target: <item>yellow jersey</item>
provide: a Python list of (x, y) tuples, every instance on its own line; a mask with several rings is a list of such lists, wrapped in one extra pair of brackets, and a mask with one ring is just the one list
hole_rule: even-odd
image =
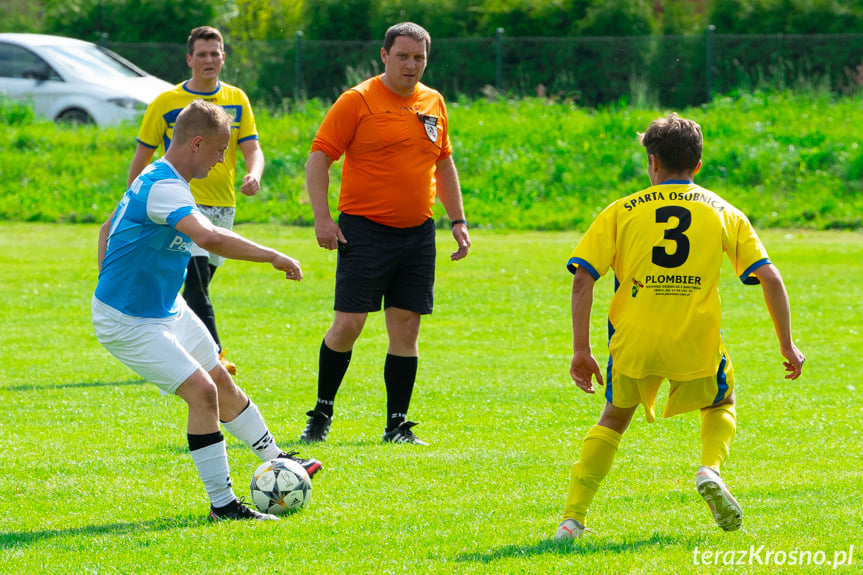
[(229, 207), (237, 206), (234, 187), (238, 144), (244, 141), (258, 138), (254, 116), (247, 95), (239, 88), (220, 82), (216, 90), (210, 93), (201, 93), (190, 90), (186, 81), (158, 96), (147, 108), (137, 138), (138, 143), (155, 150), (161, 146), (166, 151), (170, 145), (176, 119), (180, 112), (187, 104), (196, 99), (201, 99), (220, 105), (232, 117), (231, 136), (228, 148), (225, 153), (225, 162), (215, 165), (205, 179), (192, 179), (191, 186), (192, 193), (197, 204), (212, 206)]
[(746, 284), (759, 283), (751, 273), (760, 266), (770, 263), (767, 252), (746, 216), (715, 193), (686, 181), (669, 181), (612, 202), (594, 221), (571, 254), (568, 264), (571, 273), (581, 266), (597, 280), (611, 268), (615, 274), (615, 291), (609, 310), (609, 364), (631, 379), (654, 375), (682, 381), (715, 375), (722, 358), (720, 295), (718, 289), (723, 252), (729, 257), (739, 278)]

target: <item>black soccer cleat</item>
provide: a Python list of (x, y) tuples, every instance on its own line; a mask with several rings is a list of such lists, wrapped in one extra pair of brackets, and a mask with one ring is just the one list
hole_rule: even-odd
[(299, 452), (295, 451), (287, 452), (282, 452), (276, 458), (283, 459), (288, 459), (297, 462), (306, 471), (311, 479), (318, 471), (322, 470), (322, 464), (318, 460), (311, 458), (306, 459), (297, 457), (296, 456)]
[(324, 442), (329, 431), (332, 421), (332, 417), (318, 410), (313, 410), (306, 413), (308, 419), (306, 427), (299, 437), (299, 440), (306, 443)]
[(429, 444), (416, 436), (411, 429), (414, 426), (418, 424), (416, 422), (404, 421), (394, 428), (389, 430), (385, 430), (383, 437), (383, 441), (386, 442), (400, 444), (410, 444), (427, 446)]
[(277, 521), (279, 517), (269, 514), (261, 513), (252, 508), (244, 499), (236, 499), (226, 506), (218, 508), (211, 505), (209, 517), (214, 521), (233, 520)]

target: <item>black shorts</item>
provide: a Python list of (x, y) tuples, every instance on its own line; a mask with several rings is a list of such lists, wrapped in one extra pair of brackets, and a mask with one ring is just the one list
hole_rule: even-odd
[(339, 226), (348, 243), (339, 245), (336, 274), (335, 301), (334, 310), (348, 313), (364, 313), (380, 311), (382, 299), (385, 307), (395, 307), (422, 314), (432, 314), (436, 253), (434, 220), (430, 218), (421, 225), (410, 228), (395, 228), (374, 222), (364, 217), (341, 213), (339, 217)]

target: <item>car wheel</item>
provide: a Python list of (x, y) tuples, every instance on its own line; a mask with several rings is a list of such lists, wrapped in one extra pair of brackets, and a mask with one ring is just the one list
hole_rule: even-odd
[(58, 122), (72, 124), (90, 124), (95, 123), (93, 119), (86, 111), (79, 109), (68, 109), (59, 114), (56, 120)]

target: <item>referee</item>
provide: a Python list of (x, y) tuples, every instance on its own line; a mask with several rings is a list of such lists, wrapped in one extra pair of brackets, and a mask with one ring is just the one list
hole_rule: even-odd
[[(307, 186), (314, 212), (316, 237), (320, 248), (338, 251), (335, 293), (335, 318), (320, 347), (317, 400), (299, 440), (306, 442), (324, 442), (332, 422), (334, 401), (349, 364), (354, 343), (361, 333), (369, 312), (379, 311), (383, 302), (389, 342), (384, 371), (387, 400), (387, 420), (383, 438), (385, 442), (427, 445), (410, 429), (417, 424), (406, 419), (416, 378), (421, 315), (432, 313), (436, 248), (432, 206), (438, 196), (450, 219), (457, 248), (450, 258), (457, 261), (467, 256), (470, 244), (457, 171), (452, 156), (446, 105), (441, 94), (419, 82), (427, 65), (431, 39), (425, 28), (407, 21), (388, 28), (380, 54), (385, 71), (344, 92), (329, 110), (314, 139), (306, 166)], [(328, 196), (330, 165), (344, 155), (337, 224), (330, 215)]]

